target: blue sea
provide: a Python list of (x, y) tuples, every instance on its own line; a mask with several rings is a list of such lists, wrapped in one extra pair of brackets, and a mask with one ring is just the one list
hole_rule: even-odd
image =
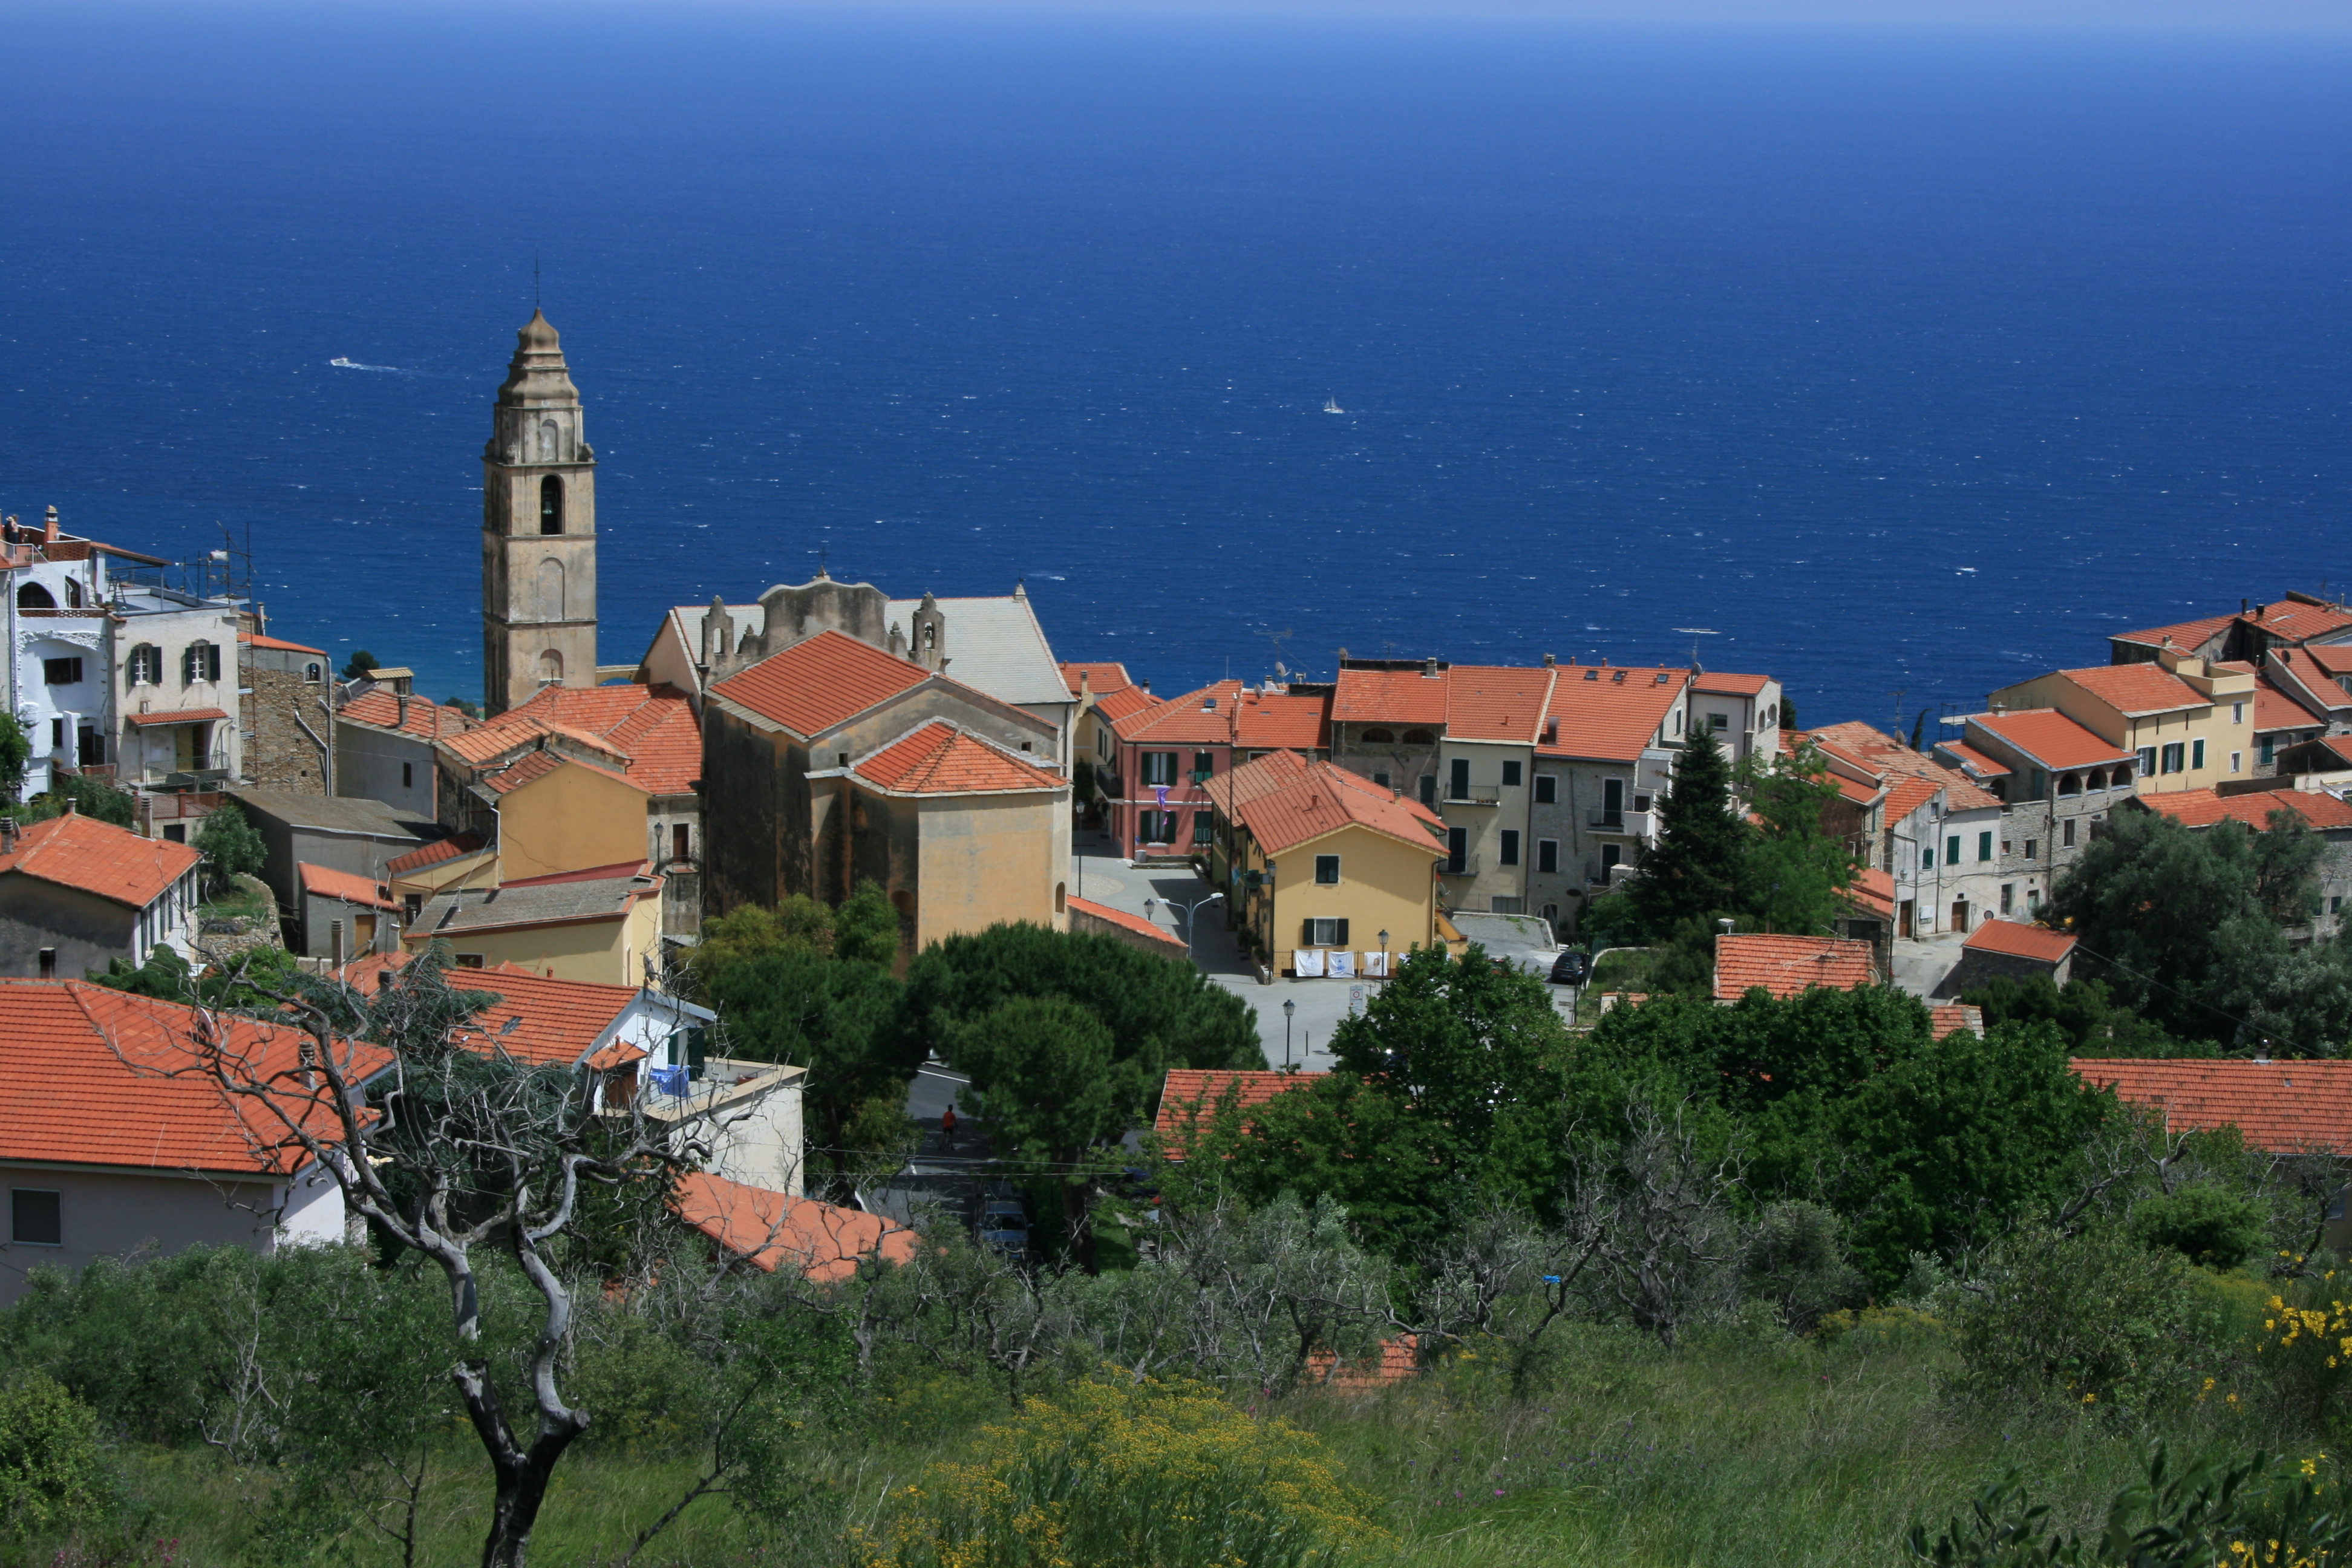
[(479, 693), (478, 464), (491, 399), (537, 287), (563, 339), (598, 452), (603, 660), (634, 660), (666, 607), (832, 572), (903, 595), (1028, 592), (1063, 658), (1121, 659), (1165, 693), (1225, 675), (1328, 674), (1339, 651), (1490, 662), (1602, 656), (1776, 674), (1808, 723), (1961, 708), (2039, 668), (2104, 661), (2105, 635), (2294, 589), (2352, 588), (2352, 45), (2322, 37), (1973, 32), (1643, 30), (1524, 21), (555, 6), (453, 9), (10, 7), (0, 36), (0, 509), (181, 558), (247, 539), (275, 632), (416, 667), (430, 693)]

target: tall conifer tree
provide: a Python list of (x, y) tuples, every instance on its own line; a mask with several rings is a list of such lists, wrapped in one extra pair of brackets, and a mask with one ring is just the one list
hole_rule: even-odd
[(1642, 924), (1654, 938), (1667, 936), (1684, 921), (1735, 911), (1741, 903), (1741, 878), (1751, 832), (1731, 796), (1729, 764), (1709, 730), (1695, 725), (1668, 789), (1659, 803), (1659, 844), (1641, 861), (1640, 873), (1629, 885), (1626, 892)]

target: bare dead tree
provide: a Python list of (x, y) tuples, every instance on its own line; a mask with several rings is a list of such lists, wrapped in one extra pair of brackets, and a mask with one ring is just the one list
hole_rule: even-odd
[(1743, 1180), (1743, 1161), (1737, 1151), (1713, 1156), (1698, 1149), (1677, 1109), (1670, 1119), (1645, 1100), (1627, 1107), (1628, 1138), (1608, 1155), (1579, 1157), (1569, 1223), (1601, 1238), (1594, 1254), (1598, 1289), (1641, 1328), (1673, 1347), (1685, 1327), (1737, 1300), (1739, 1237), (1728, 1203)]
[[(450, 1372), (495, 1474), (494, 1505), (483, 1553), (484, 1568), (515, 1568), (525, 1562), (531, 1531), (558, 1460), (589, 1424), (589, 1413), (567, 1403), (558, 1384), (558, 1361), (573, 1320), (572, 1297), (549, 1250), (578, 1221), (583, 1183), (642, 1180), (708, 1156), (704, 1140), (599, 1103), (599, 1081), (583, 1069), (527, 1066), (495, 1047), (472, 1051), (456, 1043), (457, 1031), (488, 998), (454, 990), (429, 956), (404, 965), (372, 999), (333, 983), (260, 990), (268, 1021), (199, 1008), (184, 1037), (160, 1052), (151, 1043), (117, 1042), (116, 1049), (135, 1069), (209, 1079), (239, 1114), (256, 1143), (312, 1161), (336, 1181), (346, 1207), (398, 1245), (427, 1256), (446, 1276), (456, 1337), (467, 1350)], [(519, 1429), (480, 1346), (482, 1329), (478, 1252), (507, 1257), (535, 1290), (542, 1310), (525, 1370), (530, 1415)]]
[(1575, 1311), (1587, 1291), (1585, 1275), (1607, 1242), (1599, 1205), (1570, 1205), (1558, 1225), (1545, 1226), (1515, 1206), (1495, 1202), (1478, 1209), (1427, 1260), (1427, 1285), (1417, 1299), (1412, 1331), (1428, 1342), (1462, 1343), (1477, 1335), (1500, 1343), (1508, 1356), (1514, 1395), (1524, 1394), (1538, 1363), (1545, 1337), (1555, 1323)]

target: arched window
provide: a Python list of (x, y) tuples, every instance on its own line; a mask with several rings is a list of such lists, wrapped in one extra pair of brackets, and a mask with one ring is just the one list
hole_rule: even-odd
[(563, 662), (560, 653), (552, 649), (542, 652), (539, 661), (539, 681), (541, 686), (560, 685), (563, 679)]
[(2097, 791), (2105, 787), (2106, 776), (2104, 770), (2095, 769), (2088, 773), (2086, 780), (2086, 788), (2093, 791)]
[(1433, 731), (1423, 729), (1413, 729), (1405, 731), (1402, 738), (1404, 743), (1415, 745), (1433, 745), (1436, 742), (1436, 737)]
[(2061, 797), (2079, 795), (2083, 787), (2081, 774), (2069, 773), (2061, 776), (2058, 782), (2057, 793)]
[(546, 621), (561, 621), (565, 619), (565, 573), (562, 563), (551, 558), (542, 560), (538, 566), (538, 593), (540, 618)]
[(1059, 914), (1066, 913), (1066, 883), (1056, 883), (1055, 897), (1055, 913)]
[(306, 662), (304, 668), (304, 677), (306, 683), (316, 684), (323, 679), (323, 668), (318, 661)]
[(53, 609), (57, 607), (55, 599), (46, 587), (36, 582), (27, 582), (19, 588), (17, 595), (17, 607), (21, 610), (42, 609)]
[(560, 437), (557, 425), (550, 419), (540, 426), (538, 435), (538, 456), (540, 461), (548, 462), (557, 461)]
[(540, 531), (545, 535), (562, 534), (564, 531), (562, 483), (557, 476), (550, 475), (543, 478), (541, 488)]
[(1395, 736), (1393, 731), (1382, 727), (1373, 727), (1363, 731), (1361, 738), (1366, 744), (1391, 744), (1395, 742)]

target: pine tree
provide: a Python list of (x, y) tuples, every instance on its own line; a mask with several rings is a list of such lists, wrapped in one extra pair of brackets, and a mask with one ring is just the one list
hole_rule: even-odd
[(1658, 805), (1659, 843), (1641, 862), (1638, 876), (1628, 885), (1627, 895), (1644, 929), (1654, 938), (1665, 936), (1685, 921), (1732, 912), (1741, 902), (1741, 879), (1751, 831), (1732, 797), (1729, 763), (1707, 728), (1695, 727), (1668, 788)]

